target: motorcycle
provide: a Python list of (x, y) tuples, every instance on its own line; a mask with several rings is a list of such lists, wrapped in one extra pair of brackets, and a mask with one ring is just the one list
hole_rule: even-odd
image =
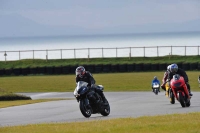
[(159, 89), (160, 87), (159, 83), (155, 82), (152, 84), (153, 93), (154, 91), (155, 95), (158, 95)]
[(175, 97), (180, 103), (182, 107), (189, 107), (191, 103), (190, 102), (190, 98), (188, 90), (183, 77), (177, 74), (175, 74), (171, 80), (170, 82), (171, 88)]
[(170, 99), (170, 103), (173, 104), (175, 104), (175, 98), (172, 90), (170, 86), (170, 81), (167, 80), (165, 84), (166, 92), (165, 91), (165, 96), (169, 98)]
[[(108, 116), (110, 113), (110, 106), (107, 100), (106, 99), (106, 103), (103, 103), (103, 101), (100, 95), (88, 87), (87, 88), (88, 83), (83, 81), (79, 81), (74, 91), (74, 95), (79, 103), (79, 107), (82, 114), (84, 116), (87, 118), (88, 118), (93, 114), (99, 113), (104, 116)], [(98, 85), (99, 89), (102, 89), (103, 91), (103, 87), (102, 85)]]

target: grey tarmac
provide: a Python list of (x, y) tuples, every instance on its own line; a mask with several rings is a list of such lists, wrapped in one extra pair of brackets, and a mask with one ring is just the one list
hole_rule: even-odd
[(49, 123), (72, 122), (76, 122), (96, 120), (102, 120), (118, 118), (134, 118), (142, 116), (149, 116), (170, 114), (174, 114), (194, 112), (200, 112), (200, 92), (193, 92), (193, 96), (191, 100), (191, 107), (182, 108), (178, 100), (174, 105), (170, 104), (169, 99), (165, 97), (164, 93), (163, 91), (156, 95), (152, 92), (104, 92), (106, 97), (110, 103), (111, 111), (110, 115), (105, 117), (100, 114), (94, 114), (89, 118), (85, 118), (81, 113), (79, 109), (79, 105), (73, 95), (73, 92), (61, 92), (39, 93), (20, 93), (29, 96), (33, 99), (58, 98), (69, 98), (72, 100), (64, 100), (45, 102), (18, 106), (3, 108), (0, 109), (0, 126), (11, 126), (32, 124), (45, 123)]

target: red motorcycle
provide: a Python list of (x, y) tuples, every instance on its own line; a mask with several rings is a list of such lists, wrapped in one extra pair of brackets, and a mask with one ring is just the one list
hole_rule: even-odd
[(191, 103), (190, 102), (190, 98), (188, 90), (183, 77), (178, 74), (175, 74), (171, 80), (170, 83), (171, 88), (173, 92), (173, 94), (175, 97), (180, 103), (182, 107), (189, 107)]

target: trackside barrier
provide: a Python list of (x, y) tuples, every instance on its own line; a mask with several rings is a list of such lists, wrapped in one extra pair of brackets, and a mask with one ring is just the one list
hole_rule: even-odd
[(187, 56), (194, 55), (200, 55), (200, 46), (147, 46), (145, 47), (127, 47), (99, 48), (87, 48), (67, 49), (53, 49), (33, 50), (29, 50), (9, 51), (0, 51), (0, 61), (6, 61), (28, 59), (43, 59), (47, 60), (52, 59), (76, 59), (80, 58), (84, 59), (99, 58), (122, 57), (126, 57), (130, 59), (132, 57), (155, 57), (168, 56), (175, 55)]
[[(136, 64), (134, 63), (130, 64), (110, 64), (86, 65), (81, 65), (83, 66), (87, 69), (86, 70), (91, 72), (92, 73), (106, 73), (125, 72), (131, 72), (150, 71), (165, 71), (167, 68), (168, 64), (166, 63), (157, 64), (155, 63), (145, 63), (147, 64), (139, 63)], [(16, 76), (23, 75), (35, 75), (39, 74), (50, 75), (69, 74), (75, 74), (75, 69), (80, 65), (76, 64), (78, 65), (54, 66), (48, 66), (38, 67), (16, 68), (4, 69), (0, 69), (0, 76), (8, 76), (12, 75)], [(190, 70), (200, 70), (200, 63), (196, 62), (190, 63), (184, 63), (178, 62), (177, 65), (181, 68), (187, 71)]]
[(127, 72), (131, 72), (135, 70), (135, 64), (134, 63), (132, 64), (127, 64)]

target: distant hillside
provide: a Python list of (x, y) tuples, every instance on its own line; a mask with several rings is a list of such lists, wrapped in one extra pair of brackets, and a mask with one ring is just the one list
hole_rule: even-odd
[(115, 27), (105, 28), (99, 29), (101, 30), (89, 29), (84, 29), (81, 27), (71, 26), (65, 27), (67, 26), (51, 26), (40, 24), (34, 21), (17, 14), (13, 14), (11, 15), (0, 15), (0, 37), (9, 37), (30, 36), (49, 36), (70, 35), (82, 35), (103, 34), (113, 34), (136, 33), (140, 33), (171, 32), (181, 32), (196, 31), (200, 31), (200, 19), (198, 20), (191, 21), (186, 23), (160, 23), (156, 24), (138, 25), (131, 26), (123, 25)]

